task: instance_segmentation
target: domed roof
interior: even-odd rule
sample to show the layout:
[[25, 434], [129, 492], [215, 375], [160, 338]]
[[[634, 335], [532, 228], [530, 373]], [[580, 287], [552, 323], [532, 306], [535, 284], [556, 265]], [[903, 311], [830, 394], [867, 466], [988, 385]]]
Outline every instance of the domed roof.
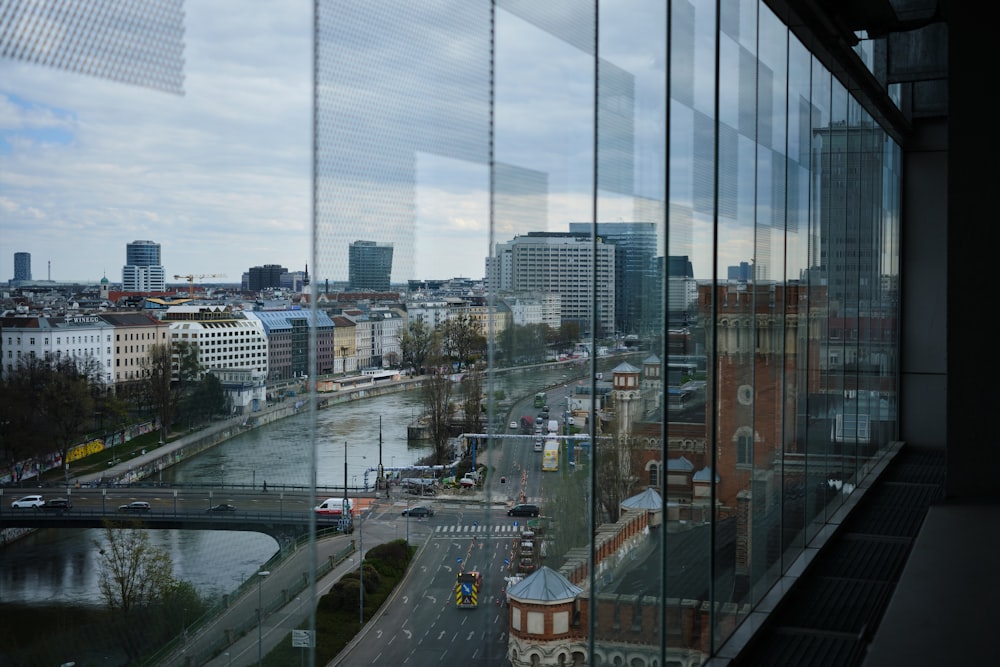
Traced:
[[522, 602], [534, 602], [549, 603], [573, 600], [584, 590], [573, 584], [565, 577], [547, 566], [543, 566], [507, 590], [508, 596]]

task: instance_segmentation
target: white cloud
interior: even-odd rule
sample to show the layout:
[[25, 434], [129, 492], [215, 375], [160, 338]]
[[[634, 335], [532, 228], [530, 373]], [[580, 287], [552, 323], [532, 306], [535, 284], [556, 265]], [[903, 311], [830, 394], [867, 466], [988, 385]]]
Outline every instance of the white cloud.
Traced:
[[0, 280], [11, 277], [14, 251], [32, 252], [35, 277], [45, 276], [39, 268], [52, 261], [52, 279], [120, 279], [126, 242], [148, 238], [163, 244], [163, 261], [168, 274], [223, 273], [235, 282], [249, 266], [273, 262], [300, 269], [308, 259], [311, 176], [311, 2], [240, 2], [189, 2], [186, 6], [185, 95], [179, 96], [9, 60], [0, 60], [0, 178], [2, 182]]

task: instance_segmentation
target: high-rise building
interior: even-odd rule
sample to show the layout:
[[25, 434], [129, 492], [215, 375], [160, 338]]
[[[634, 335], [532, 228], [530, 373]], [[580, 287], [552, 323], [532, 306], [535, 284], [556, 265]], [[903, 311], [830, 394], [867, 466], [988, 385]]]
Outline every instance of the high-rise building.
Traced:
[[595, 244], [586, 234], [559, 232], [530, 232], [524, 236], [518, 236], [504, 244], [498, 244], [495, 254], [496, 262], [510, 266], [510, 283], [502, 283], [499, 288], [523, 294], [559, 294], [561, 301], [560, 321], [578, 323], [583, 331], [590, 331], [593, 324], [604, 335], [615, 333], [616, 293], [616, 246], [599, 238]]
[[31, 255], [27, 252], [16, 252], [14, 255], [14, 274], [13, 279], [15, 282], [32, 281], [31, 270]]
[[267, 265], [251, 267], [248, 272], [248, 276], [247, 289], [251, 291], [258, 291], [269, 288], [277, 288], [282, 287], [282, 275], [289, 273], [285, 267], [275, 264], [265, 264]]
[[165, 272], [161, 262], [161, 249], [160, 244], [147, 240], [137, 240], [127, 244], [126, 249], [126, 263], [123, 267], [122, 274], [123, 291], [130, 292], [161, 292], [165, 290]]
[[[845, 120], [827, 127], [813, 129], [816, 158], [824, 166], [819, 187], [828, 195], [822, 200], [820, 219], [839, 223], [823, 225], [819, 233], [819, 271], [827, 285], [831, 311], [841, 315], [854, 316], [872, 307], [878, 291], [883, 258], [877, 250], [881, 245], [884, 231], [879, 222], [882, 211], [883, 185], [879, 175], [884, 167], [881, 146], [884, 136], [879, 129], [850, 126]], [[857, 240], [863, 233], [867, 242], [861, 245]]]
[[382, 244], [371, 241], [357, 240], [349, 246], [349, 290], [364, 290], [385, 291], [389, 290], [393, 256], [393, 244]]
[[727, 279], [732, 280], [746, 282], [750, 281], [752, 277], [751, 272], [751, 265], [747, 262], [743, 261], [738, 264], [727, 267]]
[[657, 249], [656, 225], [652, 222], [599, 222], [595, 224], [572, 221], [569, 225], [570, 232], [588, 235], [594, 233], [615, 246], [616, 261], [615, 288], [616, 294], [615, 331], [622, 334], [633, 334], [640, 333], [642, 325], [654, 321], [651, 315], [659, 309], [649, 298], [653, 293], [646, 288], [657, 282], [657, 265], [654, 260]]

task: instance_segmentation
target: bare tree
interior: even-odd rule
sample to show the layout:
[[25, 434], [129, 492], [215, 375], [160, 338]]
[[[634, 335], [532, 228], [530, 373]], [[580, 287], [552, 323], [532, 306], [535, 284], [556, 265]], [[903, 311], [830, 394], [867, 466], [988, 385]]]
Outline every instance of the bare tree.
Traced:
[[43, 413], [38, 398], [38, 389], [44, 382], [44, 378], [48, 371], [44, 363], [32, 357], [26, 357], [19, 361], [14, 373], [4, 374], [0, 381], [0, 422], [4, 427], [0, 429], [0, 444], [2, 448], [2, 463], [12, 470], [16, 481], [20, 481], [26, 472], [34, 470], [34, 463], [39, 457], [49, 453], [46, 449], [48, 445]]
[[443, 351], [451, 358], [457, 360], [460, 366], [470, 361], [474, 353], [479, 354], [484, 350], [486, 343], [485, 337], [481, 334], [477, 325], [468, 315], [460, 314], [458, 316], [441, 323], [441, 343]]
[[148, 531], [137, 521], [125, 523], [105, 521], [103, 532], [104, 542], [93, 541], [100, 551], [99, 590], [109, 609], [127, 616], [133, 611], [150, 605], [164, 598], [178, 583], [173, 574], [172, 560], [168, 552], [150, 543]]
[[176, 415], [177, 405], [177, 396], [174, 390], [171, 349], [168, 344], [155, 344], [150, 347], [149, 353], [144, 361], [143, 371], [148, 395], [160, 423], [160, 444], [166, 442], [167, 435]]
[[452, 413], [452, 381], [447, 373], [433, 373], [424, 384], [423, 390], [425, 407], [429, 421], [429, 429], [434, 449], [434, 464], [443, 464], [449, 462], [450, 456], [447, 445], [450, 435], [450, 424]]
[[618, 414], [614, 412], [608, 430], [610, 435], [599, 437], [593, 445], [593, 450], [596, 482], [595, 496], [604, 512], [606, 520], [610, 522], [618, 521], [621, 511], [621, 502], [631, 495], [638, 479], [633, 468], [639, 459], [639, 440], [630, 434], [629, 429], [619, 429], [618, 424]]
[[92, 388], [87, 375], [81, 373], [78, 366], [70, 359], [54, 361], [45, 377], [45, 381], [38, 387], [40, 402], [45, 417], [46, 431], [65, 465], [69, 449], [80, 442], [81, 437], [88, 431], [88, 425], [92, 424], [95, 405]]
[[143, 373], [150, 398], [160, 422], [161, 430], [160, 435], [161, 443], [165, 442], [171, 427], [177, 419], [181, 398], [201, 377], [202, 369], [198, 361], [198, 348], [196, 344], [181, 341], [173, 344], [152, 345], [144, 362]]
[[420, 320], [414, 320], [408, 324], [406, 328], [401, 330], [398, 336], [402, 355], [402, 361], [405, 367], [412, 368], [416, 374], [420, 374], [427, 358], [438, 345], [435, 340], [434, 332], [430, 329]]
[[153, 644], [177, 633], [178, 626], [198, 616], [203, 610], [203, 604], [191, 585], [174, 578], [172, 561], [167, 551], [151, 544], [148, 532], [139, 521], [121, 522], [104, 521], [103, 541], [93, 540], [100, 551], [98, 582], [101, 595], [112, 614], [112, 619], [123, 648], [133, 664]]
[[483, 374], [477, 367], [463, 375], [461, 385], [463, 396], [463, 412], [464, 418], [463, 427], [466, 433], [480, 433], [484, 430], [482, 417], [483, 395]]

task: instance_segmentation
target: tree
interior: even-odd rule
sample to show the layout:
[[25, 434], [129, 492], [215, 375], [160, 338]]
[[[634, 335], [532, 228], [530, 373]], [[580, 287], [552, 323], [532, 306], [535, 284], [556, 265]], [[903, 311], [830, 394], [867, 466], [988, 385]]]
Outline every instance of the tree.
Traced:
[[103, 530], [104, 543], [93, 540], [100, 551], [99, 589], [104, 600], [110, 610], [126, 615], [163, 599], [178, 583], [174, 577], [172, 561], [168, 552], [151, 544], [148, 533], [138, 521], [118, 522], [105, 520]]
[[569, 474], [562, 475], [555, 480], [553, 492], [546, 498], [552, 509], [548, 513], [557, 517], [546, 530], [552, 542], [552, 563], [559, 563], [571, 549], [588, 546], [592, 533], [590, 529], [589, 475], [585, 466], [577, 466], [576, 470]]
[[173, 344], [155, 344], [151, 346], [145, 362], [144, 373], [149, 396], [160, 422], [161, 430], [161, 443], [165, 442], [171, 427], [177, 419], [181, 398], [189, 389], [192, 384], [200, 379], [203, 371], [198, 360], [198, 345], [185, 341], [180, 341]]
[[164, 610], [169, 610], [168, 601], [175, 601], [184, 594], [181, 584], [174, 576], [172, 561], [168, 552], [151, 544], [148, 533], [138, 521], [123, 523], [104, 521], [104, 541], [93, 540], [100, 552], [98, 583], [102, 597], [111, 612], [123, 648], [133, 663], [137, 660], [143, 649], [155, 635]]
[[0, 425], [0, 442], [4, 466], [12, 470], [16, 481], [20, 480], [27, 471], [34, 469], [32, 462], [45, 454], [46, 440], [43, 415], [37, 399], [37, 389], [42, 381], [45, 370], [43, 363], [35, 358], [22, 358], [13, 373], [4, 374], [0, 381]]
[[416, 320], [409, 323], [406, 328], [401, 330], [398, 336], [400, 344], [403, 365], [413, 369], [415, 373], [420, 374], [428, 356], [436, 346], [434, 332], [430, 329], [420, 320]]
[[441, 346], [444, 352], [448, 357], [457, 361], [460, 367], [470, 361], [474, 353], [481, 356], [482, 352], [486, 346], [486, 341], [475, 322], [467, 315], [463, 313], [442, 323], [441, 328]]
[[448, 463], [451, 457], [447, 445], [450, 435], [450, 423], [452, 412], [451, 400], [452, 392], [452, 381], [447, 373], [432, 373], [424, 384], [423, 391], [425, 406], [429, 422], [428, 426], [434, 449], [434, 464], [443, 464]]
[[189, 391], [185, 400], [185, 412], [192, 423], [202, 423], [208, 421], [214, 416], [225, 413], [229, 402], [220, 379], [214, 373], [206, 373], [196, 385]]
[[483, 374], [478, 368], [474, 368], [463, 376], [461, 384], [463, 399], [463, 411], [464, 417], [463, 428], [466, 433], [481, 433], [483, 429], [482, 411], [483, 401]]
[[81, 372], [72, 359], [61, 358], [52, 362], [42, 382], [38, 387], [40, 403], [44, 416], [47, 434], [59, 453], [65, 466], [70, 448], [79, 443], [81, 437], [88, 431], [93, 419], [95, 403], [88, 375]]
[[165, 442], [177, 410], [176, 399], [176, 393], [173, 386], [173, 379], [172, 358], [169, 344], [155, 344], [150, 347], [143, 370], [148, 397], [160, 422], [160, 440], [161, 444]]
[[57, 451], [65, 462], [69, 450], [90, 430], [94, 414], [94, 393], [99, 393], [95, 382], [97, 365], [91, 360], [79, 360], [60, 356], [42, 359], [30, 355], [20, 358], [14, 371], [7, 374], [0, 385], [0, 421], [3, 425], [0, 434], [4, 462], [12, 468], [18, 481], [26, 473], [35, 469], [33, 462]]
[[639, 443], [627, 427], [619, 424], [619, 416], [615, 412], [609, 425], [608, 431], [611, 435], [597, 438], [597, 442], [593, 443], [593, 451], [595, 471], [595, 491], [596, 497], [604, 511], [607, 521], [614, 522], [618, 520], [621, 512], [620, 503], [631, 495], [638, 479], [633, 466], [639, 461]]
[[579, 322], [565, 321], [561, 323], [558, 333], [554, 342], [558, 346], [560, 350], [571, 351], [576, 341], [580, 340], [581, 335]]
[[545, 324], [529, 324], [527, 325], [514, 325], [505, 329], [501, 336], [502, 346], [509, 362], [515, 364], [535, 362], [544, 360], [547, 347], [549, 343], [549, 338], [552, 334], [552, 329]]

